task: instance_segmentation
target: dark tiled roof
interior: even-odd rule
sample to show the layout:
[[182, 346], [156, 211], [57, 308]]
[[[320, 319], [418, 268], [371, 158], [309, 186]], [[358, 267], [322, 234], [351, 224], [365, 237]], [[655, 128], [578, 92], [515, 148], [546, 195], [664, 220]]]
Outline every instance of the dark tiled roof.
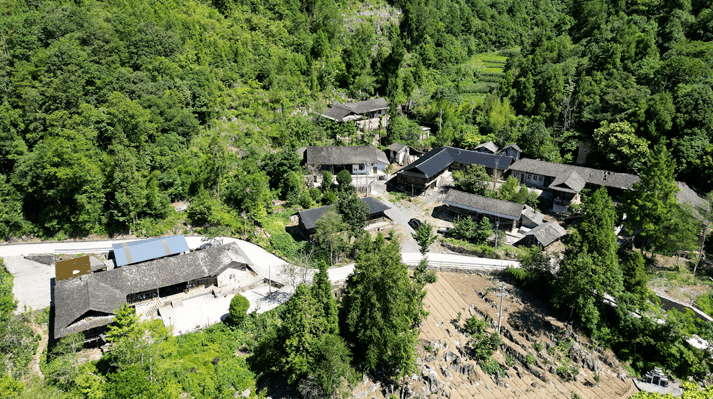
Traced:
[[504, 153], [506, 149], [512, 148], [521, 153], [522, 152], [523, 152], [521, 148], [515, 143], [511, 144], [510, 144], [500, 149], [498, 152], [503, 153]]
[[[301, 221], [305, 228], [308, 230], [314, 229], [317, 220], [329, 210], [333, 206], [330, 205], [302, 211], [301, 210], [298, 214]], [[365, 197], [361, 199], [363, 203], [367, 205], [369, 209], [368, 210], [370, 216], [390, 209], [389, 207], [372, 197]]]
[[688, 204], [694, 208], [694, 211], [698, 207], [705, 205], [705, 200], [698, 196], [698, 194], [689, 187], [686, 183], [677, 181], [676, 183], [680, 191], [677, 192], [676, 196], [678, 203], [683, 204]]
[[496, 215], [514, 220], [520, 219], [522, 213], [525, 208], [524, 204], [490, 198], [464, 192], [458, 190], [450, 189], [443, 201], [446, 204], [467, 209], [481, 213]]
[[340, 108], [335, 106], [328, 109], [320, 116], [322, 116], [336, 121], [343, 122], [343, 118], [350, 114], [352, 112], [346, 108]]
[[556, 177], [549, 187], [556, 190], [570, 192], [574, 193], [578, 193], [585, 187], [586, 183], [583, 177], [578, 174], [575, 170], [570, 171], [570, 172], [562, 174]]
[[549, 222], [540, 225], [530, 230], [526, 235], [533, 235], [542, 246], [546, 247], [562, 237], [567, 234], [565, 229], [561, 227], [558, 223], [554, 222]]
[[560, 164], [526, 158], [522, 158], [511, 165], [509, 169], [516, 172], [528, 173], [546, 176], [554, 178], [563, 177], [566, 179], [570, 177], [571, 172], [575, 171], [583, 178], [586, 183], [602, 186], [620, 189], [632, 189], [635, 183], [639, 180], [639, 176], [623, 173], [618, 173], [572, 165]]
[[526, 205], [525, 204], [525, 208], [522, 213], [523, 216], [526, 217], [538, 225], [542, 224], [544, 219], [544, 215], [541, 213]]
[[[151, 290], [205, 277], [216, 276], [231, 265], [247, 264], [247, 258], [236, 244], [230, 244], [205, 249], [187, 254], [178, 255], [82, 276], [74, 279], [57, 281], [54, 291], [55, 309], [55, 338], [60, 338], [70, 331], [65, 329], [81, 316], [91, 311], [111, 314], [125, 302], [128, 294]], [[108, 318], [105, 324], [110, 323]]]
[[332, 146], [330, 147], [308, 147], [305, 151], [305, 162], [309, 165], [335, 165], [354, 164], [369, 163], [374, 164], [378, 163], [389, 164], [388, 159], [384, 153], [376, 148], [371, 146]]
[[514, 158], [502, 154], [496, 155], [444, 146], [435, 148], [402, 170], [414, 173], [419, 173], [424, 175], [428, 178], [437, 174], [455, 162], [467, 164], [476, 164], [485, 166], [487, 168], [497, 168], [501, 170], [507, 170]]
[[495, 154], [494, 153], [498, 152], [498, 147], [491, 141], [478, 145], [475, 149], [476, 150], [482, 149], [486, 149], [491, 153]]
[[388, 150], [393, 151], [398, 153], [399, 152], [408, 147], [408, 146], [405, 145], [400, 143], [394, 143], [389, 146], [385, 149]]
[[369, 112], [380, 110], [388, 109], [389, 106], [385, 98], [378, 98], [369, 100], [342, 104], [337, 103], [335, 104], [322, 114], [322, 116], [341, 122], [344, 118], [350, 114], [355, 114], [360, 115]]

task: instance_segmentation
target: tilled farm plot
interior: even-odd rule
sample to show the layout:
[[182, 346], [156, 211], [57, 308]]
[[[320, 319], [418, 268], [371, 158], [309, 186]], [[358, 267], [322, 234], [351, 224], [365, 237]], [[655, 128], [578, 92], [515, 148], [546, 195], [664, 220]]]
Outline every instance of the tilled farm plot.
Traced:
[[[538, 303], [516, 287], [506, 285], [507, 294], [504, 298], [501, 335], [503, 344], [492, 356], [505, 370], [493, 375], [487, 375], [470, 355], [469, 344], [470, 338], [464, 330], [465, 321], [473, 315], [488, 322], [487, 333], [496, 331], [499, 300], [497, 295], [500, 282], [487, 275], [439, 273], [437, 283], [429, 285], [425, 305], [429, 315], [422, 324], [419, 344], [418, 375], [407, 380], [407, 388], [393, 393], [400, 398], [542, 398], [573, 398], [575, 394], [582, 398], [626, 398], [638, 392], [631, 379], [611, 352], [592, 347], [587, 340], [572, 332], [568, 326], [554, 318], [545, 315]], [[389, 397], [392, 389], [379, 386], [368, 375], [354, 392], [354, 397], [375, 398]]]

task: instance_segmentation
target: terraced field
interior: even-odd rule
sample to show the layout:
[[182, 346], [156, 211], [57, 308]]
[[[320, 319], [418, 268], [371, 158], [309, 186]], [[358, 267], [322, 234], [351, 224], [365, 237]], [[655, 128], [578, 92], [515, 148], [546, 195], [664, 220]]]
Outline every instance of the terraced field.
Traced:
[[[504, 299], [502, 328], [503, 346], [492, 356], [505, 369], [498, 374], [487, 375], [469, 354], [468, 343], [470, 339], [463, 330], [465, 320], [474, 314], [490, 323], [489, 332], [493, 332], [497, 323], [496, 284], [491, 277], [485, 276], [450, 273], [440, 273], [437, 283], [429, 285], [425, 305], [430, 314], [422, 325], [420, 337], [418, 375], [410, 380], [406, 391], [394, 393], [401, 398], [418, 398], [437, 397], [454, 399], [465, 398], [570, 398], [574, 397], [587, 398], [627, 398], [638, 391], [632, 381], [611, 352], [591, 347], [586, 340], [571, 332], [568, 326], [553, 318], [544, 316], [537, 302], [515, 287], [506, 286], [508, 294]], [[389, 387], [383, 387], [368, 375], [354, 392], [354, 397], [385, 398], [391, 394]], [[558, 375], [557, 370], [565, 365], [577, 371], [569, 382]]]
[[[482, 103], [486, 95], [497, 89], [504, 77], [504, 70], [507, 60], [507, 56], [503, 55], [503, 52], [493, 52], [491, 53], [482, 53], [474, 55], [470, 62], [477, 72], [477, 76], [476, 81], [461, 85], [460, 93], [462, 98], [465, 102], [473, 101], [474, 105]], [[509, 52], [514, 50], [505, 50]]]

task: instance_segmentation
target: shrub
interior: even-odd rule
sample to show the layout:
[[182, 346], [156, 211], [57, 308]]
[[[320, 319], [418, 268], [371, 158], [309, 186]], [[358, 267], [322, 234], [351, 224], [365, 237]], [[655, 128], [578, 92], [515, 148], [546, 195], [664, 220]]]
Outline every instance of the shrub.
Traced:
[[315, 202], [319, 202], [321, 198], [322, 194], [320, 190], [318, 188], [314, 188], [314, 187], [309, 190], [309, 194], [313, 201], [314, 200]]
[[333, 174], [329, 171], [323, 171], [322, 174], [322, 188], [325, 189], [331, 187], [333, 179]]
[[483, 372], [489, 375], [491, 375], [499, 373], [502, 369], [501, 365], [494, 359], [494, 358], [490, 357], [484, 361], [480, 362], [480, 366]]
[[528, 353], [526, 357], [527, 362], [530, 364], [534, 364], [535, 362], [535, 357], [531, 354]]
[[340, 187], [351, 184], [352, 180], [351, 174], [346, 170], [341, 170], [337, 175], [337, 182], [339, 183]]
[[229, 323], [234, 326], [242, 326], [245, 320], [250, 304], [249, 300], [240, 294], [236, 294], [231, 300], [229, 311]]
[[298, 204], [305, 209], [307, 209], [311, 208], [312, 202], [312, 198], [309, 192], [308, 191], [304, 191], [300, 193], [298, 201]]
[[713, 315], [713, 294], [703, 294], [699, 295], [695, 302], [696, 306], [702, 311], [708, 315]]
[[484, 332], [487, 324], [484, 320], [479, 320], [475, 315], [466, 321], [465, 329], [468, 334], [473, 335], [480, 334]]

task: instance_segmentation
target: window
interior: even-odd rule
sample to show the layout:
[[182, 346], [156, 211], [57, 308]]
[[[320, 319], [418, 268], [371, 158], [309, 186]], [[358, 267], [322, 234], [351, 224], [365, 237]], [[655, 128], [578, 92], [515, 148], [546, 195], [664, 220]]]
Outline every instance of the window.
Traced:
[[360, 164], [359, 166], [359, 170], [363, 170], [365, 169], [365, 165], [364, 164]]

